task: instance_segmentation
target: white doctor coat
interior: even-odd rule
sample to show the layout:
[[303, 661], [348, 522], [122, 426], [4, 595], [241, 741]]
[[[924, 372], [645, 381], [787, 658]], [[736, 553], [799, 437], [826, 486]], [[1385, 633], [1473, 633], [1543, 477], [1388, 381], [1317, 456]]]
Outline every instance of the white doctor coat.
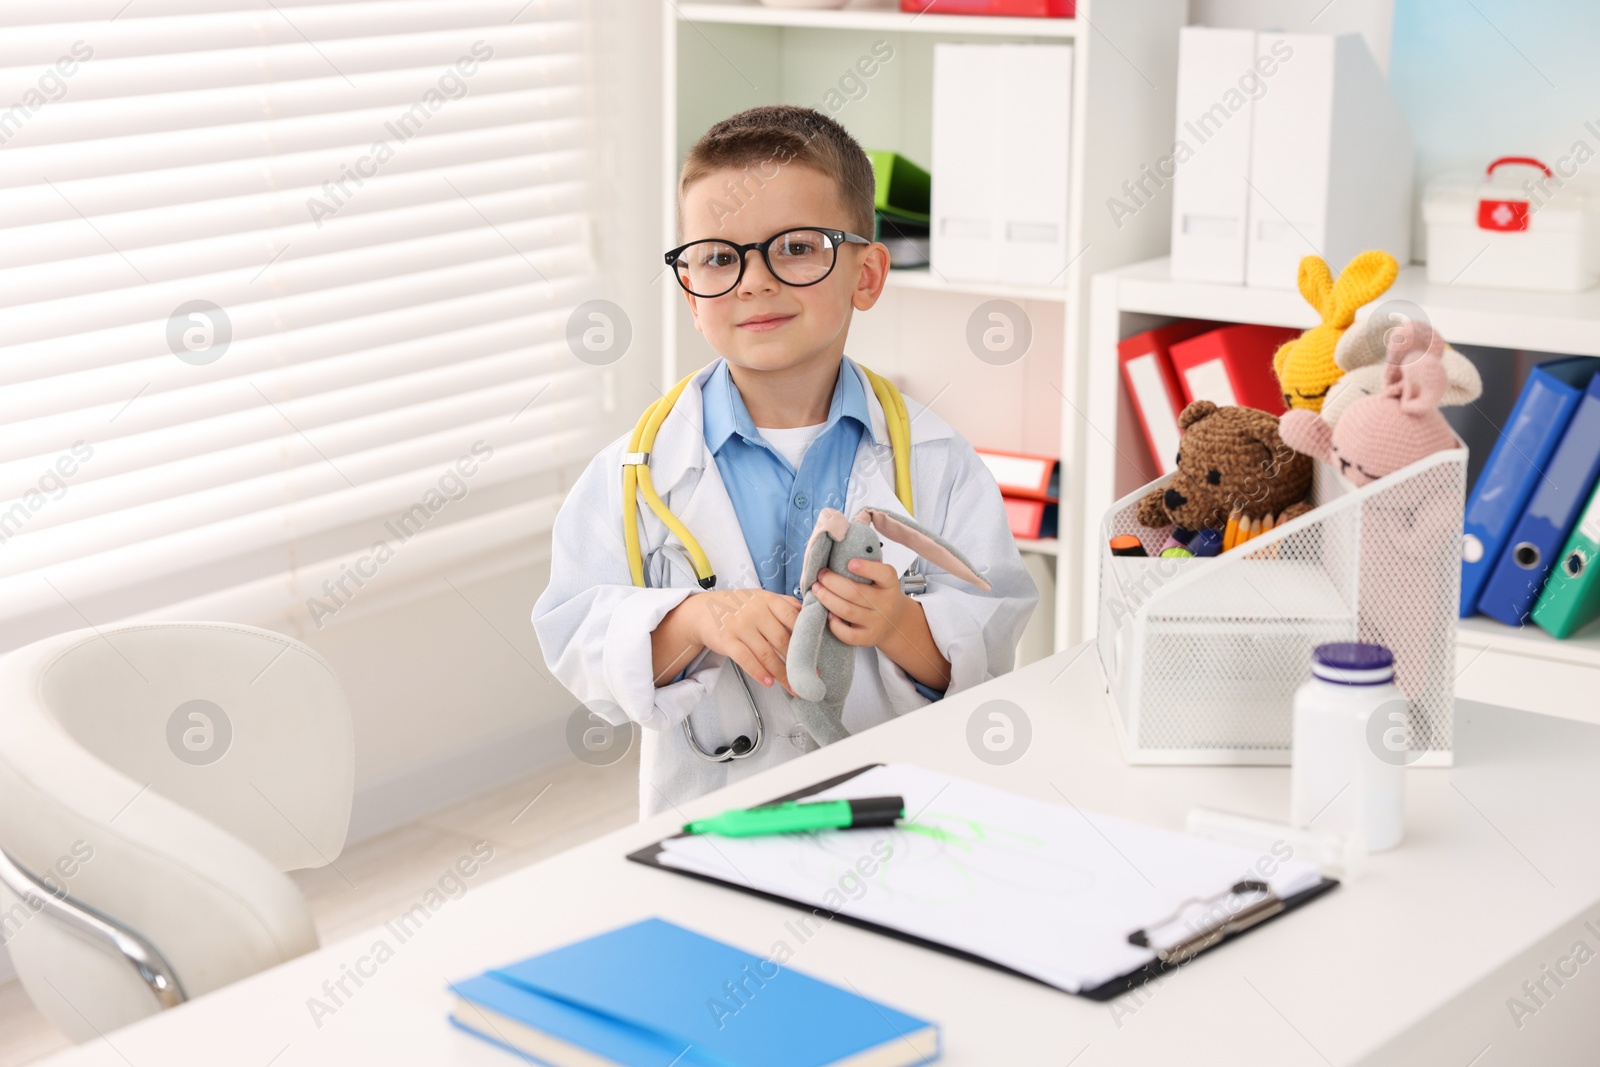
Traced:
[[[622, 457], [628, 445], [624, 435], [599, 453], [577, 481], [555, 520], [550, 583], [533, 608], [532, 622], [550, 669], [581, 702], [619, 726], [628, 718], [641, 725], [641, 816], [650, 816], [816, 748], [798, 723], [784, 688], [745, 679], [764, 722], [764, 741], [756, 753], [744, 759], [713, 764], [692, 751], [680, 723], [688, 715], [700, 746], [711, 752], [741, 733], [754, 737], [751, 710], [734, 664], [705, 649], [680, 681], [654, 686], [650, 635], [663, 616], [700, 588], [682, 544], [640, 500], [641, 543], [648, 589], [632, 586], [622, 534]], [[987, 594], [953, 577], [893, 542], [884, 542], [884, 562], [927, 575], [928, 590], [918, 598], [937, 646], [951, 664], [950, 695], [1012, 670], [1019, 637], [1039, 598], [1009, 530], [997, 483], [967, 441], [934, 413], [908, 397], [905, 402], [911, 423], [913, 498], [916, 520], [957, 546], [993, 587]], [[703, 438], [701, 387], [715, 367], [714, 361], [695, 377], [660, 428], [650, 462], [653, 484], [667, 505], [699, 540], [715, 571], [717, 590], [762, 586], [713, 456]], [[843, 717], [853, 734], [928, 704], [905, 671], [873, 647], [861, 647]], [[864, 506], [905, 515], [893, 489], [894, 470], [882, 406], [862, 374], [873, 431], [861, 438], [842, 511], [852, 517]], [[848, 359], [842, 368], [861, 374]]]

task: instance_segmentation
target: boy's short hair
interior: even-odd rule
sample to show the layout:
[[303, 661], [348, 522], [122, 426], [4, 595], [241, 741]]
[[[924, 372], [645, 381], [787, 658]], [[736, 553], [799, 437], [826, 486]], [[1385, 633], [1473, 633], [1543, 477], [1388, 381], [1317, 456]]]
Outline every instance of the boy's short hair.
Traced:
[[[714, 124], [688, 151], [677, 186], [681, 235], [684, 196], [688, 187], [708, 174], [728, 168], [745, 172], [718, 218], [733, 214], [746, 196], [777, 175], [779, 166], [802, 165], [834, 179], [849, 228], [868, 239], [874, 236], [875, 182], [872, 165], [858, 142], [836, 121], [812, 109], [788, 104], [751, 108]], [[819, 225], [825, 220], [797, 220]]]

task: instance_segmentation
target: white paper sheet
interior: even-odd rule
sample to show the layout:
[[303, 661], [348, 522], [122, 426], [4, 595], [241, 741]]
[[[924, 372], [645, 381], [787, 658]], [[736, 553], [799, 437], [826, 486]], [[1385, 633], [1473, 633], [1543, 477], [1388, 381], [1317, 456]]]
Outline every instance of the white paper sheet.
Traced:
[[[902, 795], [911, 826], [745, 838], [702, 835], [665, 841], [659, 862], [858, 918], [975, 954], [1073, 993], [1092, 988], [1151, 962], [1154, 952], [1128, 943], [1128, 933], [1167, 921], [1190, 900], [1216, 897], [1240, 880], [1263, 880], [1282, 898], [1319, 883], [1319, 871], [1310, 863], [1254, 851], [1080, 810], [1067, 802], [1045, 803], [907, 764], [877, 766], [814, 799]], [[1210, 924], [1191, 906], [1182, 921], [1162, 926], [1161, 944], [1179, 941], [1190, 924]]]

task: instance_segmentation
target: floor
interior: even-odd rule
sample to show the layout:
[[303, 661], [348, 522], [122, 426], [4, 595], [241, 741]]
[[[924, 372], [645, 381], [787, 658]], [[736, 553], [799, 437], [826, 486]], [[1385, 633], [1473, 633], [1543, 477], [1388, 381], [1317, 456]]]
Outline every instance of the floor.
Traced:
[[[475, 843], [486, 840], [495, 850], [473, 881], [491, 880], [634, 821], [638, 811], [638, 764], [636, 748], [628, 757], [609, 767], [593, 767], [573, 759], [548, 770], [345, 849], [331, 867], [290, 873], [309, 901], [322, 943], [329, 943], [380, 924], [413, 904], [459, 857], [471, 854]], [[0, 1067], [20, 1067], [68, 1047], [68, 1041], [36, 1012], [17, 981], [0, 983]]]

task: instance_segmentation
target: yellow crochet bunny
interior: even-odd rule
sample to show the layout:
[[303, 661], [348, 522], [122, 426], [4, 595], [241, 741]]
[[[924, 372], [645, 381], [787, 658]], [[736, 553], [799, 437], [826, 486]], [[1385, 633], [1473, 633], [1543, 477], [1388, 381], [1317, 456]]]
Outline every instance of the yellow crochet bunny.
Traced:
[[1299, 266], [1298, 287], [1305, 299], [1322, 316], [1322, 322], [1280, 347], [1274, 357], [1273, 368], [1282, 389], [1286, 406], [1319, 412], [1330, 387], [1344, 374], [1334, 359], [1335, 348], [1344, 331], [1353, 323], [1356, 310], [1385, 292], [1399, 274], [1396, 259], [1382, 251], [1366, 251], [1353, 258], [1335, 282], [1325, 261], [1316, 255], [1303, 258]]

